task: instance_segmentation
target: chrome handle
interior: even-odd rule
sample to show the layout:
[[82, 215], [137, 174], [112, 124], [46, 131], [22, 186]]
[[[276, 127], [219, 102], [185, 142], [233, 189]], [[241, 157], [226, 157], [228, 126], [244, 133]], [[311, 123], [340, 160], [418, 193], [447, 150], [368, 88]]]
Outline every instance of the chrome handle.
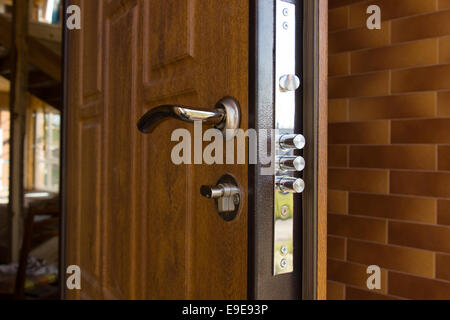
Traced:
[[137, 125], [139, 130], [143, 133], [151, 133], [161, 121], [167, 120], [168, 118], [172, 118], [188, 122], [201, 121], [206, 124], [211, 124], [216, 125], [224, 120], [225, 114], [223, 110], [218, 110], [210, 111], [194, 109], [188, 106], [174, 105], [162, 105], [152, 109], [142, 116]]
[[137, 124], [138, 129], [143, 133], [152, 133], [156, 126], [160, 123], [171, 118], [189, 122], [200, 121], [205, 124], [214, 125], [215, 128], [219, 129], [229, 137], [234, 135], [240, 124], [240, 108], [238, 102], [233, 98], [229, 97], [225, 97], [216, 104], [212, 111], [181, 105], [162, 105], [151, 109], [140, 118]]

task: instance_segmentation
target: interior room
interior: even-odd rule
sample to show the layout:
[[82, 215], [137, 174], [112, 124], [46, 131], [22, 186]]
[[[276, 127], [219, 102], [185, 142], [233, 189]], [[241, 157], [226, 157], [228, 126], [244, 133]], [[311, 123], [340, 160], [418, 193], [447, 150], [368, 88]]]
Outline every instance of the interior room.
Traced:
[[[60, 178], [61, 122], [62, 93], [61, 86], [61, 4], [59, 0], [40, 0], [30, 1], [30, 8], [19, 17], [14, 13], [12, 0], [0, 0], [0, 25], [2, 29], [0, 40], [0, 216], [0, 294], [3, 298], [29, 299], [41, 299], [47, 297], [59, 297], [58, 279], [59, 257], [60, 200]], [[27, 28], [19, 34], [11, 29], [20, 22]], [[19, 116], [11, 119], [11, 110]], [[12, 219], [11, 210], [16, 213]], [[12, 155], [14, 160], [10, 161]]]

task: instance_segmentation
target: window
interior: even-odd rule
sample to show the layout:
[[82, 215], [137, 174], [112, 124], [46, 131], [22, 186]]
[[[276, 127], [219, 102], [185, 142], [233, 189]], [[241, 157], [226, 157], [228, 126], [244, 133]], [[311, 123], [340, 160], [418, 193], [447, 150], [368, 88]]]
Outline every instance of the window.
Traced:
[[61, 7], [61, 3], [62, 4], [61, 0], [35, 0], [30, 3], [31, 7], [31, 19], [42, 23], [53, 24], [60, 24]]
[[1, 110], [0, 113], [0, 204], [8, 203], [9, 189], [9, 148], [10, 138], [9, 140], [10, 133], [9, 129], [10, 127], [10, 123], [9, 111]]
[[59, 192], [59, 175], [60, 153], [60, 114], [52, 109], [46, 107], [44, 110], [34, 112], [35, 126], [34, 165], [34, 187], [38, 190], [53, 192]]

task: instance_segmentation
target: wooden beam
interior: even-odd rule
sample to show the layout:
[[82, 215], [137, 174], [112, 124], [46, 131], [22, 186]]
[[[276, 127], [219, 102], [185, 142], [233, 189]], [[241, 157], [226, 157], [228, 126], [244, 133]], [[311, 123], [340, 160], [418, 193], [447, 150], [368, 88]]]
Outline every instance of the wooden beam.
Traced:
[[44, 45], [38, 40], [32, 37], [27, 37], [27, 41], [29, 53], [28, 60], [29, 62], [51, 77], [56, 80], [61, 81], [61, 54], [57, 54], [53, 51]]
[[[56, 52], [47, 46], [41, 41], [36, 38], [26, 35], [26, 40], [29, 54], [28, 57], [29, 62], [54, 79], [60, 81], [61, 79], [61, 52]], [[11, 28], [12, 22], [10, 17], [0, 14], [0, 31], [0, 44], [8, 48], [11, 48], [11, 36], [12, 32]], [[28, 31], [28, 23], [26, 27]]]
[[303, 133], [309, 143], [303, 154], [305, 160], [310, 166], [310, 170], [304, 171], [303, 179], [308, 186], [303, 193], [303, 212], [307, 213], [302, 218], [303, 232], [302, 236], [303, 256], [302, 277], [303, 299], [308, 300], [317, 299], [321, 300], [326, 298], [326, 294], [327, 210], [327, 94], [327, 60], [328, 54], [327, 50], [328, 0], [320, 0], [316, 1], [304, 1], [304, 36], [303, 40], [305, 44], [303, 70], [304, 77], [303, 100], [304, 106], [309, 106], [303, 108]]
[[9, 92], [6, 92], [0, 91], [0, 109], [5, 109], [9, 108]]
[[11, 27], [11, 18], [3, 14], [0, 14], [0, 30], [2, 30], [2, 32], [0, 32], [0, 44], [4, 45], [6, 47], [10, 48], [11, 44], [11, 36], [12, 32]]
[[29, 9], [29, 0], [14, 0], [13, 7], [11, 46], [12, 68], [10, 98], [11, 129], [10, 160], [10, 177], [9, 200], [8, 210], [9, 214], [10, 230], [9, 238], [10, 242], [10, 260], [14, 262], [18, 261], [21, 243], [21, 234], [23, 226], [24, 210], [24, 157], [26, 118], [26, 113], [28, 102], [27, 90], [28, 74], [27, 59], [28, 51], [27, 40]]
[[26, 173], [25, 188], [28, 190], [33, 190], [35, 183], [35, 158], [34, 147], [36, 135], [35, 121], [33, 121], [33, 114], [43, 105], [42, 101], [30, 95], [30, 103], [27, 109], [27, 125], [26, 146], [26, 151], [27, 155], [26, 160]]
[[327, 296], [327, 188], [327, 178], [328, 166], [327, 162], [328, 116], [328, 23], [328, 0], [319, 0], [318, 3], [318, 86], [318, 134], [317, 138], [318, 150], [318, 165], [317, 180], [318, 182], [317, 193], [318, 204], [317, 215], [317, 300], [326, 300]]
[[29, 28], [29, 35], [39, 40], [54, 42], [56, 44], [61, 45], [62, 33], [62, 29], [61, 25], [58, 25], [40, 22], [34, 21], [30, 21]]

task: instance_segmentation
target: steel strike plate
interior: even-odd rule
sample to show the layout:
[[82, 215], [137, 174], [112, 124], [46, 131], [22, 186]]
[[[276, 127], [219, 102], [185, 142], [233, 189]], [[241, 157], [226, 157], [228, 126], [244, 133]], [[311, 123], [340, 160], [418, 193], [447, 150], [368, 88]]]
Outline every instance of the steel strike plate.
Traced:
[[[275, 129], [277, 129], [279, 135], [293, 135], [295, 128], [296, 108], [295, 90], [300, 86], [301, 81], [296, 74], [296, 8], [295, 4], [279, 0], [276, 1], [275, 30], [275, 119]], [[274, 228], [273, 251], [273, 274], [277, 275], [294, 272], [293, 257], [294, 247], [293, 249], [294, 198], [297, 196], [295, 192], [285, 192], [286, 190], [282, 188], [277, 188], [275, 182], [274, 187]], [[297, 178], [298, 172], [288, 170], [275, 166], [275, 180], [295, 181], [293, 178]], [[294, 159], [294, 152], [295, 148], [289, 149], [285, 149], [277, 143], [275, 150], [274, 161], [282, 156]]]

